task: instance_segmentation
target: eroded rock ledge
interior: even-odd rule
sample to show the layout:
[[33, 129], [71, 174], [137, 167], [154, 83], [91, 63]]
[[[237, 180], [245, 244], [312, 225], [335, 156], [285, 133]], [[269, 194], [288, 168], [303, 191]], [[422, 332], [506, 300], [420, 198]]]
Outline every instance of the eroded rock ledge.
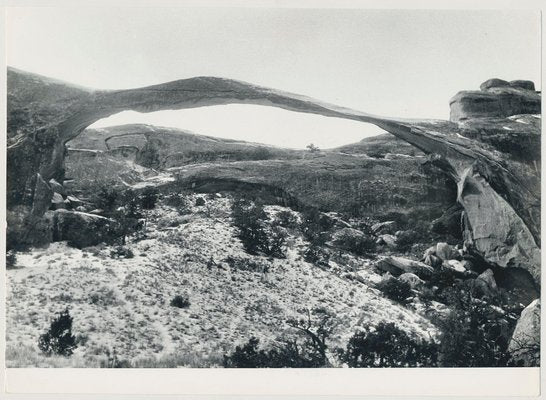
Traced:
[[[465, 209], [466, 245], [489, 262], [503, 268], [520, 268], [529, 272], [538, 285], [540, 281], [540, 163], [540, 124], [529, 128], [524, 120], [540, 112], [540, 95], [533, 90], [530, 83], [496, 82], [482, 85], [481, 92], [461, 92], [452, 99], [452, 121], [434, 120], [407, 120], [377, 116], [325, 103], [303, 96], [223, 78], [205, 77], [190, 78], [137, 89], [113, 91], [92, 90], [9, 68], [8, 74], [8, 209], [26, 213], [24, 228], [10, 232], [21, 243], [28, 242], [49, 204], [52, 193], [47, 183], [52, 177], [62, 183], [64, 172], [65, 143], [78, 135], [93, 122], [125, 110], [148, 112], [169, 109], [181, 109], [234, 103], [272, 106], [294, 111], [348, 119], [374, 124], [429, 154], [459, 184], [458, 201]], [[523, 126], [525, 138], [523, 142], [514, 127]], [[536, 150], [526, 153], [527, 148]]]

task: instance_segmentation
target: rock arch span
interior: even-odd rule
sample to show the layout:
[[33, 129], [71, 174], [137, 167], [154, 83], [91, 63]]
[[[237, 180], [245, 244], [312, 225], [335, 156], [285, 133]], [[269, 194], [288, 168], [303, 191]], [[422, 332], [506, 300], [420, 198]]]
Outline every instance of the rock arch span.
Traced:
[[326, 103], [303, 96], [229, 79], [210, 77], [195, 77], [137, 89], [104, 91], [83, 88], [44, 77], [9, 68], [8, 75], [8, 207], [22, 205], [30, 208], [29, 220], [40, 218], [47, 209], [51, 195], [47, 183], [50, 178], [62, 179], [65, 143], [74, 138], [95, 121], [126, 110], [145, 112], [191, 108], [228, 104], [250, 104], [277, 107], [293, 111], [354, 120], [373, 124], [413, 145], [426, 153], [431, 154], [436, 163], [452, 176], [458, 185], [458, 201], [465, 209], [466, 238], [469, 245], [486, 260], [499, 266], [521, 268], [528, 270], [539, 285], [540, 279], [540, 186], [533, 177], [532, 168], [525, 162], [513, 159], [509, 153], [499, 151], [490, 144], [464, 136], [461, 124], [440, 120], [411, 120], [382, 117]]

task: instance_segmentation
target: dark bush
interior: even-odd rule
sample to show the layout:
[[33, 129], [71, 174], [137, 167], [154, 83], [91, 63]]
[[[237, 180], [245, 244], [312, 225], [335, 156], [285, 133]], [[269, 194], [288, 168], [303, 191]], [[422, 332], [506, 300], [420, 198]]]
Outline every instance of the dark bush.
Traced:
[[328, 238], [328, 231], [334, 226], [335, 222], [320, 212], [315, 208], [310, 208], [302, 211], [302, 223], [300, 228], [305, 238], [311, 243], [319, 245], [324, 244]]
[[115, 258], [132, 258], [135, 256], [134, 255], [133, 251], [129, 248], [125, 246], [116, 246], [110, 253], [110, 257]]
[[280, 341], [273, 347], [269, 349], [259, 349], [259, 339], [252, 337], [247, 343], [241, 346], [237, 346], [233, 353], [229, 355], [224, 355], [223, 366], [226, 368], [315, 368], [324, 366], [319, 355], [309, 348], [309, 344], [307, 340], [301, 345], [295, 340], [284, 340]]
[[39, 337], [38, 344], [39, 349], [48, 356], [54, 354], [69, 356], [73, 354], [73, 351], [76, 347], [76, 337], [72, 333], [72, 319], [67, 308], [56, 317], [52, 322], [48, 331]]
[[411, 287], [409, 283], [400, 281], [397, 278], [391, 277], [380, 282], [376, 287], [390, 299], [402, 303], [409, 297], [413, 294]]
[[290, 211], [286, 210], [281, 210], [283, 211], [278, 212], [274, 221], [274, 223], [285, 228], [292, 229], [294, 229], [298, 227], [298, 219], [294, 213]]
[[232, 208], [232, 216], [234, 224], [239, 230], [238, 236], [242, 242], [247, 252], [251, 254], [257, 254], [262, 253], [266, 255], [281, 258], [285, 257], [284, 250], [284, 246], [286, 239], [286, 234], [283, 229], [277, 226], [273, 226], [267, 229], [266, 224], [267, 216], [262, 205], [252, 203], [243, 199], [234, 201]]
[[246, 258], [227, 256], [224, 261], [229, 265], [231, 269], [235, 270], [257, 272], [264, 272], [268, 270], [268, 265], [264, 263], [256, 261], [250, 258]]
[[103, 210], [107, 213], [113, 211], [117, 204], [119, 199], [119, 190], [114, 187], [108, 186], [109, 187], [102, 186], [98, 191], [95, 197], [94, 201], [98, 208]]
[[339, 351], [341, 360], [347, 363], [349, 367], [357, 368], [364, 367], [433, 367], [437, 366], [438, 354], [438, 348], [435, 342], [412, 338], [407, 333], [396, 327], [394, 323], [386, 323], [382, 322], [373, 330], [367, 330], [355, 333], [350, 339], [345, 350]]
[[396, 236], [396, 241], [398, 250], [402, 251], [406, 251], [410, 249], [412, 245], [420, 241], [422, 237], [419, 233], [413, 230], [400, 231]]
[[167, 205], [174, 207], [178, 212], [178, 213], [182, 215], [191, 213], [191, 205], [186, 196], [180, 193], [173, 193], [164, 197], [163, 201]]
[[441, 367], [501, 367], [510, 366], [510, 357], [507, 351], [510, 338], [509, 332], [513, 330], [516, 318], [508, 318], [485, 302], [474, 298], [470, 291], [460, 283], [452, 287], [446, 295], [451, 312], [445, 316], [439, 318], [436, 324], [441, 329], [440, 354]]
[[330, 256], [328, 252], [318, 245], [311, 244], [304, 252], [304, 260], [317, 266], [329, 266], [329, 260]]
[[170, 305], [171, 306], [179, 308], [189, 308], [191, 304], [188, 297], [184, 295], [177, 295], [171, 300]]
[[143, 209], [149, 210], [154, 209], [158, 200], [159, 196], [159, 192], [157, 188], [153, 187], [148, 187], [144, 189], [144, 190], [141, 197], [141, 204]]
[[343, 249], [348, 250], [358, 255], [367, 255], [374, 251], [376, 246], [374, 238], [365, 234], [359, 235], [353, 234], [351, 233], [343, 234], [343, 232], [335, 239], [335, 245]]

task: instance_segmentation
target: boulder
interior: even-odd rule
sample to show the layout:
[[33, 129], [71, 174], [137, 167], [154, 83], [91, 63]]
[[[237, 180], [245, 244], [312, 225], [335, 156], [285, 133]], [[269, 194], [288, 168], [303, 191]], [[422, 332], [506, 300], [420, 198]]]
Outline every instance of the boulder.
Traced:
[[428, 248], [427, 248], [424, 253], [423, 258], [424, 260], [427, 256], [432, 255], [436, 255], [436, 246], [432, 246]]
[[39, 217], [29, 213], [29, 210], [23, 206], [18, 206], [11, 209], [6, 210], [6, 221], [7, 225], [6, 234], [6, 245], [8, 249], [24, 245], [35, 246], [40, 246], [48, 244], [52, 241], [52, 211], [47, 211], [43, 216]]
[[488, 269], [481, 274], [475, 279], [474, 284], [482, 296], [493, 297], [497, 295], [498, 291], [497, 285], [492, 270]]
[[424, 263], [434, 268], [440, 267], [442, 265], [442, 261], [440, 258], [433, 254], [430, 254], [424, 257]]
[[446, 269], [452, 272], [455, 277], [463, 278], [466, 275], [467, 271], [461, 262], [457, 260], [447, 260], [442, 263], [442, 268]]
[[437, 244], [436, 249], [436, 253], [434, 254], [440, 258], [445, 261], [460, 258], [460, 253], [452, 246], [446, 243], [442, 242], [441, 242]]
[[347, 228], [351, 228], [352, 226], [351, 224], [343, 220], [338, 213], [334, 212], [329, 212], [327, 213], [322, 213], [323, 216], [327, 217], [330, 222], [332, 223], [334, 228], [340, 229]]
[[387, 246], [387, 247], [391, 249], [395, 249], [397, 248], [397, 244], [396, 237], [390, 234], [383, 234], [378, 237], [378, 244], [383, 244]]
[[66, 206], [65, 201], [60, 193], [54, 192], [51, 201], [51, 209], [54, 210], [62, 209], [66, 209]]
[[90, 211], [89, 210], [89, 214], [99, 215], [104, 213], [104, 210], [100, 209], [94, 209]]
[[421, 262], [408, 259], [401, 257], [391, 256], [380, 260], [375, 264], [376, 268], [384, 272], [388, 272], [395, 276], [399, 276], [402, 274], [407, 272], [412, 273], [423, 279], [430, 277], [434, 271], [432, 267]]
[[334, 232], [332, 235], [331, 240], [328, 244], [334, 247], [346, 250], [359, 252], [361, 250], [366, 250], [362, 247], [374, 243], [373, 239], [361, 231], [351, 228], [344, 228]]
[[535, 91], [535, 86], [533, 81], [527, 80], [514, 80], [509, 82], [510, 87], [518, 88]]
[[49, 182], [49, 184], [53, 192], [57, 193], [63, 196], [66, 196], [66, 192], [63, 186], [64, 185], [62, 185], [54, 179], [50, 179]]
[[423, 284], [424, 286], [425, 281], [421, 279], [416, 275], [412, 273], [402, 273], [398, 278], [401, 282], [405, 282], [409, 284], [413, 290], [414, 289], [421, 287]]
[[68, 241], [68, 244], [74, 247], [81, 248], [95, 245], [104, 242], [109, 243], [119, 236], [119, 225], [113, 220], [97, 215], [74, 211], [58, 210], [53, 213], [53, 241]]
[[75, 208], [79, 207], [83, 205], [83, 201], [74, 196], [69, 195], [68, 194], [67, 199], [72, 207]]
[[484, 281], [491, 290], [497, 290], [497, 285], [495, 280], [493, 271], [490, 269], [488, 269], [479, 275], [477, 279], [480, 280]]
[[204, 206], [205, 204], [206, 203], [204, 198], [202, 197], [197, 197], [195, 202], [195, 206]]
[[507, 81], [500, 79], [496, 78], [492, 78], [484, 82], [480, 85], [480, 90], [485, 91], [488, 89], [496, 87], [509, 87], [510, 83]]
[[518, 366], [535, 367], [539, 366], [540, 360], [540, 299], [536, 299], [523, 310], [512, 335], [508, 349], [514, 361]]
[[378, 235], [387, 234], [392, 234], [396, 231], [397, 227], [397, 223], [394, 221], [384, 221], [386, 222], [382, 222], [372, 225], [371, 229], [374, 234], [380, 236]]

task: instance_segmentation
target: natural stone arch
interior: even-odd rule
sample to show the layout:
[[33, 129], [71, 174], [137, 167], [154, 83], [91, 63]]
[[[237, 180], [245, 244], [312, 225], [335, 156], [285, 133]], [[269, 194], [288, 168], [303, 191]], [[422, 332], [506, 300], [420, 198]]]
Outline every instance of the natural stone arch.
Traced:
[[[126, 110], [145, 112], [182, 109], [227, 104], [250, 104], [277, 107], [288, 110], [354, 120], [373, 124], [413, 145], [428, 154], [433, 154], [436, 161], [458, 184], [458, 202], [464, 207], [468, 241], [482, 257], [500, 267], [517, 267], [529, 271], [538, 284], [540, 280], [540, 192], [529, 185], [527, 166], [520, 162], [509, 160], [489, 145], [461, 136], [458, 123], [439, 120], [410, 120], [381, 117], [325, 103], [303, 96], [223, 78], [205, 77], [190, 78], [142, 88], [113, 91], [95, 91], [10, 69], [8, 73], [8, 127], [20, 126], [9, 122], [16, 116], [22, 121], [20, 131], [12, 132], [8, 129], [8, 205], [30, 202], [34, 217], [40, 217], [47, 208], [47, 181], [62, 174], [66, 142], [74, 138], [95, 121]], [[31, 85], [30, 91], [18, 90], [17, 84]], [[18, 112], [25, 106], [31, 107], [30, 116]], [[36, 124], [31, 115], [39, 115], [43, 120]]]

